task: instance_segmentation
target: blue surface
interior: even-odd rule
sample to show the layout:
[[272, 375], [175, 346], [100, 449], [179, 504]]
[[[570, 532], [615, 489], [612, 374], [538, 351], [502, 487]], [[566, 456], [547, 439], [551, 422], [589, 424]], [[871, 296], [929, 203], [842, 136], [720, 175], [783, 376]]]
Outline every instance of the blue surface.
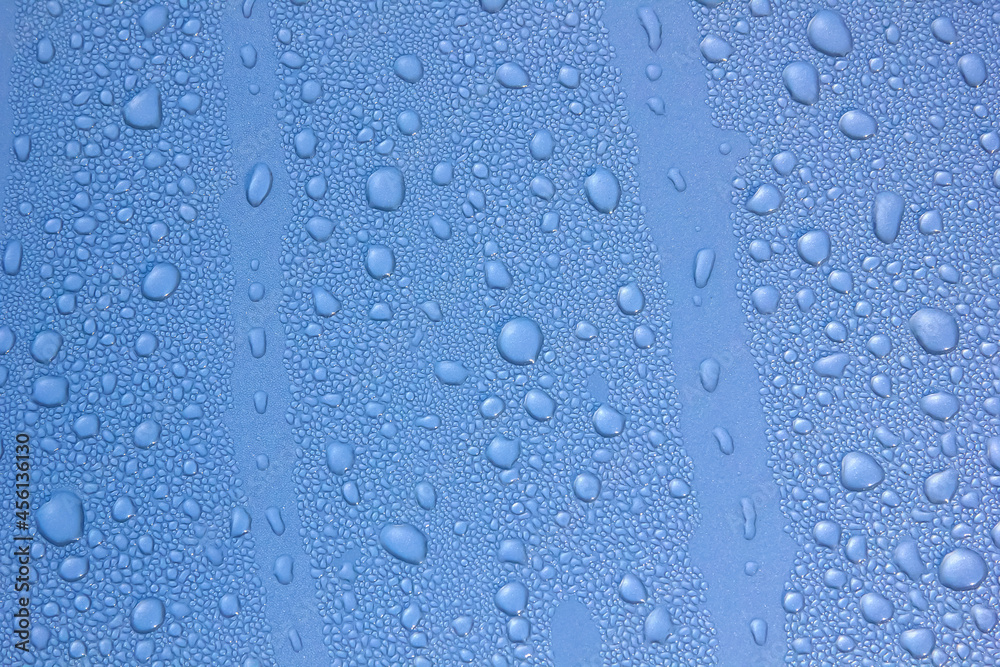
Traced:
[[[5, 519], [0, 609], [13, 631], [0, 635], [0, 663], [40, 665], [689, 665], [995, 665], [1000, 655], [1000, 505], [997, 203], [997, 8], [986, 2], [904, 4], [639, 1], [622, 2], [206, 0], [0, 2], [0, 133], [13, 149], [0, 163], [3, 203], [0, 291], [0, 433]], [[31, 442], [30, 519], [16, 511], [18, 446]]]

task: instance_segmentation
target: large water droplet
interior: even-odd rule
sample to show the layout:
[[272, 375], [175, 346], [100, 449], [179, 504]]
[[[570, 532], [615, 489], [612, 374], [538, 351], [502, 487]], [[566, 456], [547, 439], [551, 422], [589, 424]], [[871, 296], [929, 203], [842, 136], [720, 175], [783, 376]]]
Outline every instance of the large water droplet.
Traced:
[[249, 204], [254, 207], [260, 206], [270, 193], [272, 187], [273, 179], [272, 173], [269, 167], [263, 163], [255, 163], [247, 175], [245, 181], [245, 192], [246, 198]]
[[143, 280], [141, 286], [141, 291], [144, 297], [150, 300], [159, 301], [167, 299], [179, 285], [181, 278], [180, 272], [177, 267], [168, 262], [160, 262], [153, 265]]
[[496, 593], [494, 597], [495, 604], [501, 611], [510, 616], [518, 616], [526, 610], [528, 597], [528, 591], [526, 587], [523, 583], [516, 581], [512, 581], [501, 587]]
[[762, 216], [772, 213], [780, 208], [783, 201], [783, 197], [781, 193], [774, 185], [768, 184], [762, 184], [757, 189], [754, 194], [747, 202], [747, 209], [751, 212]]
[[162, 122], [162, 105], [159, 90], [154, 86], [149, 86], [138, 93], [128, 102], [124, 106], [122, 111], [124, 120], [130, 127], [142, 130], [149, 130], [159, 128]]
[[530, 83], [530, 79], [526, 71], [519, 64], [508, 62], [503, 64], [497, 69], [496, 74], [497, 81], [506, 88], [511, 89], [519, 89], [527, 87]]
[[410, 54], [406, 54], [397, 58], [394, 64], [393, 69], [397, 76], [409, 83], [415, 83], [421, 79], [423, 75], [423, 66], [421, 61], [416, 55]]
[[403, 202], [405, 189], [402, 172], [397, 167], [385, 166], [377, 169], [368, 177], [366, 185], [366, 194], [369, 205], [373, 208], [383, 211], [392, 211], [398, 209]]
[[69, 382], [65, 377], [59, 376], [43, 376], [38, 378], [33, 382], [31, 396], [34, 401], [40, 405], [46, 407], [57, 407], [65, 404], [69, 398]]
[[598, 211], [602, 213], [611, 213], [618, 206], [621, 194], [621, 188], [617, 177], [610, 171], [603, 167], [596, 167], [586, 178], [584, 182], [585, 193], [590, 204]]
[[813, 230], [807, 232], [800, 237], [797, 242], [797, 251], [802, 260], [813, 266], [819, 266], [829, 259], [831, 251], [831, 242], [829, 234], [823, 230]]
[[379, 541], [382, 547], [390, 554], [401, 561], [411, 564], [420, 564], [426, 559], [427, 551], [427, 539], [423, 532], [411, 524], [391, 524], [382, 528], [379, 535]]
[[878, 124], [874, 117], [866, 112], [856, 109], [845, 112], [839, 119], [838, 126], [845, 136], [853, 140], [865, 140], [875, 135], [878, 129]]
[[853, 41], [852, 36], [842, 16], [836, 11], [824, 9], [816, 13], [807, 25], [807, 37], [810, 44], [817, 50], [827, 55], [836, 57], [845, 56], [853, 50]]
[[542, 346], [543, 338], [540, 327], [531, 319], [524, 317], [517, 317], [504, 324], [497, 339], [498, 350], [503, 358], [510, 363], [517, 365], [526, 365], [535, 363]]
[[891, 602], [881, 594], [873, 592], [863, 594], [860, 600], [860, 606], [863, 618], [870, 623], [875, 624], [879, 624], [884, 623], [891, 619], [894, 613], [894, 608]]
[[894, 192], [884, 191], [876, 194], [872, 211], [874, 232], [879, 241], [887, 244], [892, 243], [898, 235], [904, 210], [904, 199]]
[[144, 634], [152, 632], [161, 626], [165, 619], [165, 608], [163, 602], [155, 598], [144, 598], [137, 603], [133, 609], [131, 615], [131, 625], [134, 631], [138, 633]]
[[848, 490], [858, 492], [870, 490], [882, 482], [885, 475], [882, 466], [869, 454], [862, 452], [855, 451], [846, 453], [841, 461], [841, 484]]
[[909, 318], [909, 329], [922, 348], [930, 354], [939, 355], [952, 351], [957, 347], [959, 338], [959, 330], [955, 318], [950, 314], [942, 310], [934, 308], [921, 308]]
[[503, 436], [495, 436], [491, 441], [487, 447], [486, 452], [487, 459], [494, 465], [503, 469], [511, 469], [514, 465], [520, 454], [520, 444], [518, 440], [507, 438]]
[[39, 508], [36, 514], [36, 520], [39, 533], [49, 542], [57, 546], [64, 546], [79, 539], [83, 535], [84, 523], [84, 514], [82, 502], [76, 494], [68, 491], [58, 491], [53, 493], [50, 499]]
[[63, 341], [61, 334], [52, 330], [43, 330], [36, 335], [30, 347], [30, 353], [33, 359], [40, 363], [46, 364], [52, 361], [56, 356], [61, 348]]
[[967, 548], [958, 548], [949, 552], [942, 558], [938, 570], [938, 578], [944, 586], [957, 591], [966, 591], [978, 588], [986, 578], [988, 571], [987, 564], [981, 555]]

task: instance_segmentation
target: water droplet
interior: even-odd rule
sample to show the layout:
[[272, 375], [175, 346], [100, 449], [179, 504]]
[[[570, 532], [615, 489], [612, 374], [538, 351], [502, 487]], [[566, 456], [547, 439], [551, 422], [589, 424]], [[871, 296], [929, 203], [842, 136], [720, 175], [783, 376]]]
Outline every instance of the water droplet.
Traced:
[[39, 63], [46, 64], [51, 63], [55, 56], [55, 48], [51, 39], [47, 37], [42, 37], [37, 44], [36, 56]]
[[507, 470], [512, 468], [520, 455], [520, 441], [497, 435], [493, 438], [487, 447], [486, 452], [487, 459], [494, 465], [499, 468]]
[[852, 36], [842, 16], [836, 11], [823, 9], [816, 13], [809, 22], [807, 26], [807, 37], [810, 44], [818, 51], [829, 56], [838, 57], [847, 55], [853, 48], [853, 41]]
[[496, 72], [496, 78], [499, 83], [506, 88], [511, 89], [520, 89], [525, 88], [529, 85], [530, 81], [528, 74], [519, 64], [508, 62], [499, 66]]
[[705, 288], [713, 270], [715, 261], [715, 251], [711, 249], [703, 248], [696, 253], [694, 267], [694, 281], [697, 288]]
[[599, 478], [591, 472], [584, 471], [578, 474], [573, 481], [573, 490], [578, 499], [584, 502], [593, 502], [599, 497], [601, 490], [601, 483]]
[[498, 350], [503, 358], [510, 363], [517, 365], [534, 364], [542, 348], [543, 338], [540, 327], [531, 319], [524, 317], [516, 317], [508, 322], [503, 326], [497, 339]]
[[153, 265], [143, 280], [141, 286], [141, 291], [144, 297], [153, 301], [161, 301], [167, 299], [179, 285], [181, 277], [180, 272], [177, 267], [168, 262], [160, 262]]
[[47, 364], [53, 360], [59, 352], [63, 343], [63, 338], [58, 332], [51, 330], [43, 330], [36, 335], [30, 346], [30, 353], [33, 359], [38, 363]]
[[630, 282], [618, 288], [617, 297], [618, 306], [622, 313], [629, 315], [636, 315], [642, 311], [645, 306], [645, 298], [638, 285], [634, 282]]
[[251, 44], [245, 44], [240, 49], [240, 56], [242, 64], [248, 69], [252, 69], [257, 64], [257, 51]]
[[58, 568], [58, 573], [63, 580], [71, 582], [78, 581], [87, 575], [89, 571], [89, 561], [87, 557], [83, 556], [69, 556], [62, 561]]
[[249, 330], [247, 335], [251, 356], [256, 359], [262, 358], [266, 353], [266, 331], [261, 327], [254, 327]]
[[605, 214], [610, 213], [616, 209], [620, 201], [621, 189], [618, 179], [611, 171], [603, 167], [596, 167], [586, 178], [584, 182], [585, 193], [590, 204], [598, 211]]
[[396, 167], [386, 166], [377, 169], [368, 177], [366, 185], [366, 194], [368, 203], [372, 208], [383, 211], [393, 211], [399, 208], [403, 202], [405, 190], [403, 174]]
[[143, 449], [147, 449], [158, 443], [161, 435], [161, 427], [159, 423], [152, 419], [146, 419], [139, 423], [133, 431], [133, 441], [136, 446]]
[[891, 619], [895, 611], [891, 602], [881, 594], [872, 592], [861, 595], [860, 606], [863, 618], [870, 623], [875, 624], [879, 624], [884, 623]]
[[314, 286], [311, 291], [314, 303], [314, 308], [317, 314], [323, 317], [330, 317], [335, 314], [341, 309], [342, 305], [339, 299], [330, 292], [324, 288], [319, 286]]
[[69, 399], [69, 382], [65, 377], [59, 376], [43, 376], [38, 378], [33, 382], [31, 396], [33, 401], [44, 407], [57, 407], [65, 404]]
[[414, 565], [422, 563], [427, 557], [427, 539], [423, 532], [411, 524], [403, 524], [391, 524], [383, 527], [379, 534], [379, 541], [382, 547], [392, 556], [403, 562]]
[[958, 66], [963, 79], [968, 86], [973, 87], [978, 87], [986, 82], [987, 74], [986, 65], [984, 60], [979, 54], [966, 54], [959, 58], [958, 62]]
[[416, 55], [410, 54], [405, 54], [397, 58], [394, 63], [393, 70], [400, 79], [411, 84], [419, 81], [423, 75], [423, 66], [421, 61]]
[[618, 436], [623, 432], [625, 424], [625, 419], [622, 414], [607, 404], [602, 404], [594, 413], [592, 420], [595, 429], [598, 434], [607, 438]]
[[665, 644], [672, 629], [669, 607], [660, 605], [653, 608], [645, 619], [643, 629], [645, 642], [652, 644], [655, 643]]
[[149, 37], [157, 33], [167, 25], [169, 18], [168, 11], [166, 7], [160, 4], [154, 4], [147, 9], [140, 17], [138, 21], [139, 25], [145, 36]]
[[138, 93], [128, 102], [124, 106], [122, 111], [124, 120], [130, 127], [141, 130], [152, 130], [160, 127], [162, 122], [162, 104], [159, 90], [154, 86], [149, 86]]
[[844, 135], [853, 140], [865, 140], [875, 135], [878, 129], [878, 124], [874, 117], [866, 112], [856, 109], [845, 112], [841, 117], [837, 125]]
[[900, 635], [899, 641], [900, 645], [912, 657], [916, 659], [926, 658], [934, 648], [935, 644], [935, 637], [933, 632], [926, 628], [912, 628], [903, 631]]
[[845, 353], [833, 353], [835, 354], [826, 355], [817, 360], [813, 365], [813, 369], [816, 374], [821, 377], [840, 378], [844, 375], [846, 368], [851, 361], [851, 357]]
[[459, 385], [465, 382], [469, 375], [468, 371], [462, 363], [458, 361], [443, 361], [433, 364], [434, 373], [440, 382], [447, 385]]
[[783, 197], [781, 193], [774, 185], [768, 184], [762, 184], [757, 189], [754, 194], [747, 202], [747, 209], [751, 212], [763, 216], [777, 211], [780, 207], [783, 201]]
[[959, 329], [954, 317], [948, 313], [939, 309], [931, 308], [922, 308], [912, 315], [909, 320], [909, 326], [910, 330], [922, 348], [930, 354], [939, 355], [952, 351], [957, 347], [959, 338]]
[[655, 52], [660, 48], [662, 41], [662, 26], [658, 16], [653, 8], [646, 6], [641, 6], [637, 8], [637, 15], [643, 28], [646, 33], [649, 49]]
[[850, 491], [860, 492], [869, 490], [877, 486], [884, 480], [885, 474], [881, 465], [870, 455], [864, 452], [854, 451], [844, 455], [841, 461], [841, 470], [840, 479], [843, 486]]
[[926, 568], [921, 559], [916, 541], [910, 538], [902, 538], [893, 552], [893, 563], [897, 565], [905, 574], [915, 581], [919, 581], [921, 576], [926, 572]]
[[326, 462], [329, 470], [336, 475], [344, 475], [354, 465], [355, 457], [354, 448], [350, 445], [342, 442], [334, 441], [329, 443], [326, 448]]
[[480, 6], [485, 11], [492, 14], [501, 11], [506, 4], [507, 0], [480, 0]]
[[254, 207], [260, 206], [270, 193], [272, 187], [273, 179], [272, 173], [269, 167], [263, 163], [255, 163], [248, 173], [245, 182], [245, 192], [246, 198], [249, 204]]
[[68, 491], [55, 491], [49, 500], [38, 509], [35, 516], [39, 533], [50, 543], [57, 546], [66, 546], [82, 537], [84, 528], [84, 514], [82, 502], [76, 494]]
[[155, 631], [164, 623], [166, 610], [162, 601], [155, 598], [142, 598], [133, 608], [130, 621], [131, 626], [136, 633], [146, 634]]
[[275, 559], [272, 570], [273, 574], [278, 582], [283, 585], [288, 585], [292, 583], [294, 576], [294, 561], [291, 555], [286, 554], [282, 554]]
[[23, 253], [23, 246], [21, 241], [16, 239], [12, 239], [7, 242], [4, 250], [2, 262], [3, 266], [3, 270], [6, 275], [12, 276], [17, 275], [20, 271]]
[[539, 129], [533, 135], [529, 143], [529, 151], [534, 160], [546, 160], [551, 159], [554, 153], [555, 141], [552, 133], [545, 129]]
[[389, 277], [393, 272], [395, 268], [395, 258], [392, 250], [384, 245], [374, 245], [368, 248], [365, 259], [365, 268], [370, 276], [378, 280], [382, 280]]
[[957, 491], [959, 479], [957, 471], [950, 469], [929, 475], [924, 481], [924, 494], [928, 501], [934, 504], [943, 504], [949, 502]]
[[626, 573], [623, 577], [619, 584], [619, 593], [622, 599], [627, 602], [633, 604], [637, 604], [645, 601], [648, 594], [644, 585], [640, 579], [633, 573]]
[[796, 245], [798, 253], [801, 259], [811, 265], [816, 266], [822, 265], [830, 258], [831, 248], [831, 242], [829, 234], [823, 230], [811, 230], [802, 235], [798, 240]]
[[768, 285], [756, 288], [751, 295], [751, 299], [754, 306], [757, 311], [762, 314], [773, 314], [777, 309], [779, 302], [780, 294], [776, 288]]
[[712, 432], [713, 435], [721, 452], [725, 455], [731, 455], [734, 451], [734, 442], [730, 433], [723, 427], [715, 427]]
[[938, 568], [938, 578], [943, 585], [955, 591], [967, 591], [977, 589], [986, 578], [988, 571], [985, 560], [976, 552], [966, 548], [957, 548], [946, 554], [942, 559]]
[[721, 374], [721, 366], [715, 358], [710, 357], [703, 360], [699, 366], [699, 379], [704, 389], [708, 392], [714, 392], [718, 386]]
[[957, 38], [957, 33], [951, 20], [946, 17], [939, 17], [932, 21], [931, 26], [931, 30], [934, 37], [939, 41], [946, 44], [952, 44]]
[[947, 392], [934, 392], [921, 398], [919, 402], [922, 411], [929, 416], [939, 421], [946, 421], [952, 418], [958, 411], [960, 406], [958, 399], [952, 394]]
[[499, 588], [494, 596], [494, 601], [498, 609], [509, 616], [519, 616], [527, 609], [528, 591], [526, 587], [523, 583], [516, 581], [511, 581]]
[[523, 404], [526, 411], [533, 419], [540, 421], [546, 421], [550, 419], [554, 416], [556, 405], [555, 400], [542, 390], [536, 388], [528, 391], [524, 399]]
[[726, 61], [733, 54], [733, 48], [727, 41], [716, 35], [709, 34], [700, 42], [700, 49], [703, 56], [709, 63], [718, 63]]
[[875, 235], [882, 242], [888, 244], [893, 242], [898, 235], [904, 210], [904, 202], [901, 196], [892, 192], [884, 191], [876, 194], [872, 212]]
[[753, 640], [758, 646], [762, 646], [766, 643], [767, 637], [767, 632], [768, 628], [767, 623], [763, 619], [755, 618], [750, 621], [750, 629]]
[[300, 159], [308, 159], [315, 156], [318, 144], [318, 138], [312, 128], [304, 128], [295, 135], [293, 142], [294, 151]]

